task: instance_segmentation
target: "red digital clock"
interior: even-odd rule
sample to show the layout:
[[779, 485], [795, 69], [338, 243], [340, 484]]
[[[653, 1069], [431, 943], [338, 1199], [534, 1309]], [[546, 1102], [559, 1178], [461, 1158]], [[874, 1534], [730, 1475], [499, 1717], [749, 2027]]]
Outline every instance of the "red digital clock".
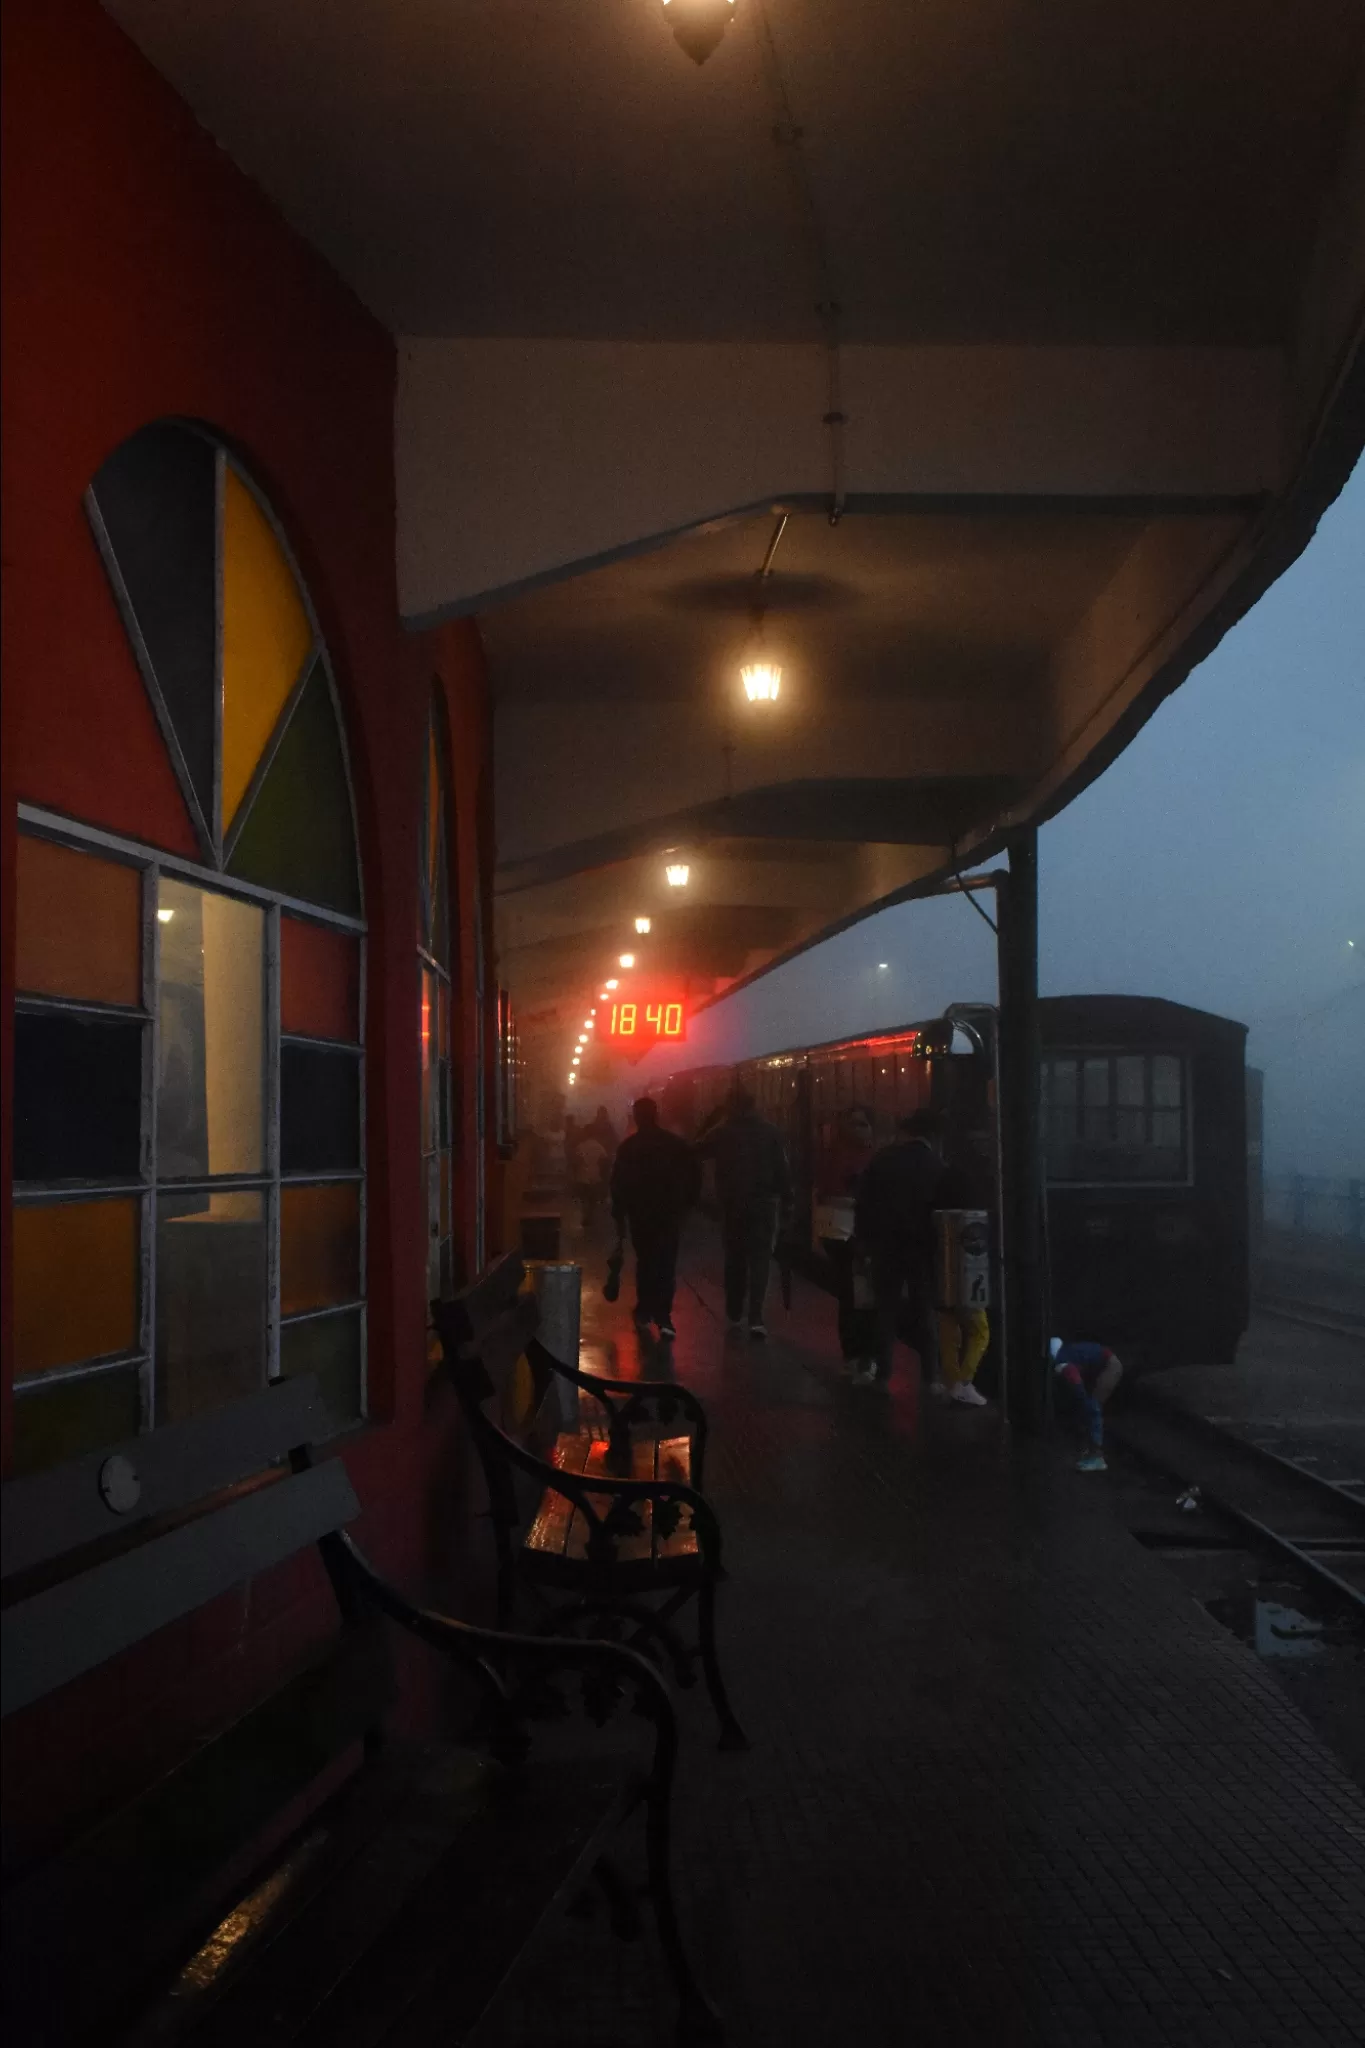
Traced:
[[629, 1060], [638, 1059], [660, 1042], [679, 1043], [686, 1039], [687, 1014], [685, 1002], [674, 992], [641, 989], [627, 993], [623, 992], [598, 1007], [599, 1036]]

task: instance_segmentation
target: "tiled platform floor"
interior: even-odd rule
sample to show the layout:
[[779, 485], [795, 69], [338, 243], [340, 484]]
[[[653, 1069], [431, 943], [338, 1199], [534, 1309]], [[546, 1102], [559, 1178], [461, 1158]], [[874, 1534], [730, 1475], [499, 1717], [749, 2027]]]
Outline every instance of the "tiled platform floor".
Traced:
[[[1222, 1630], [1108, 1510], [1104, 1479], [1076, 1474], [1064, 1446], [1007, 1441], [994, 1410], [922, 1413], [903, 1357], [890, 1396], [851, 1391], [836, 1374], [832, 1302], [799, 1281], [790, 1317], [774, 1301], [767, 1347], [724, 1336], [713, 1239], [699, 1223], [678, 1308], [677, 1373], [709, 1401], [714, 1434], [708, 1488], [723, 1518], [733, 1578], [721, 1601], [722, 1655], [752, 1751], [719, 1755], [704, 1693], [682, 1695], [687, 1747], [678, 1800], [678, 1877], [690, 1938], [734, 2048], [816, 2048], [816, 2044], [1360, 2043], [1365, 2036], [1365, 1800], [1252, 1653]], [[570, 1921], [540, 1943], [480, 2043], [630, 2044], [668, 2041], [671, 2001], [644, 1948], [616, 1945], [602, 1923]], [[626, 1304], [610, 1310], [585, 1286], [585, 1356], [628, 1371], [639, 1354]]]

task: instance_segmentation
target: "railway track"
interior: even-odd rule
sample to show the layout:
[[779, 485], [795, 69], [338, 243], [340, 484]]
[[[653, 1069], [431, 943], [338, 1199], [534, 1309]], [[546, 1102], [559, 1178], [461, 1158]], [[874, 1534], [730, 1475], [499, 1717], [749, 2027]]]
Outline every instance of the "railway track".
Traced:
[[1314, 1471], [1285, 1453], [1234, 1434], [1218, 1425], [1140, 1391], [1107, 1430], [1116, 1446], [1162, 1474], [1183, 1491], [1197, 1487], [1200, 1508], [1224, 1519], [1322, 1586], [1365, 1611], [1365, 1478], [1335, 1479]]

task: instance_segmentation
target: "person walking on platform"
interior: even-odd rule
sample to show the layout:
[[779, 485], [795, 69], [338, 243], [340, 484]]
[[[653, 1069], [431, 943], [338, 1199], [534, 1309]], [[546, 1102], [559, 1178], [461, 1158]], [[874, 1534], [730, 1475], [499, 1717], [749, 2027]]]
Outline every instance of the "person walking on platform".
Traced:
[[767, 1334], [763, 1316], [772, 1255], [780, 1222], [785, 1222], [792, 1201], [792, 1177], [780, 1131], [758, 1115], [753, 1097], [737, 1086], [727, 1099], [725, 1120], [698, 1139], [694, 1156], [714, 1160], [717, 1195], [721, 1204], [726, 1315], [732, 1329], [741, 1328], [747, 1308], [750, 1339], [763, 1340]]
[[634, 1132], [625, 1138], [617, 1151], [610, 1182], [611, 1208], [623, 1238], [628, 1228], [636, 1259], [636, 1322], [656, 1325], [660, 1337], [670, 1341], [676, 1334], [672, 1312], [681, 1224], [700, 1194], [700, 1167], [687, 1142], [659, 1126], [657, 1103], [644, 1097], [633, 1104]]
[[873, 1353], [871, 1311], [857, 1300], [860, 1288], [854, 1245], [856, 1198], [860, 1177], [874, 1153], [873, 1116], [865, 1106], [855, 1103], [839, 1113], [832, 1143], [817, 1156], [815, 1191], [815, 1233], [828, 1261], [835, 1288], [839, 1342], [845, 1373], [864, 1370]]
[[1084, 1472], [1107, 1470], [1103, 1450], [1103, 1409], [1122, 1379], [1122, 1362], [1110, 1348], [1093, 1342], [1066, 1342], [1053, 1336], [1049, 1344], [1057, 1391], [1084, 1426], [1089, 1447], [1077, 1462], [1077, 1469]]
[[575, 1154], [574, 1187], [580, 1201], [582, 1222], [585, 1231], [593, 1224], [606, 1195], [609, 1170], [609, 1155], [592, 1124], [579, 1136]]
[[925, 1108], [899, 1120], [896, 1141], [876, 1152], [862, 1175], [856, 1200], [855, 1231], [858, 1247], [870, 1260], [876, 1325], [875, 1355], [871, 1364], [854, 1375], [855, 1386], [883, 1385], [889, 1380], [896, 1336], [903, 1319], [910, 1343], [919, 1356], [923, 1381], [940, 1388], [934, 1306], [933, 1253], [933, 1211], [944, 1205], [945, 1170], [939, 1151], [944, 1125], [939, 1113]]

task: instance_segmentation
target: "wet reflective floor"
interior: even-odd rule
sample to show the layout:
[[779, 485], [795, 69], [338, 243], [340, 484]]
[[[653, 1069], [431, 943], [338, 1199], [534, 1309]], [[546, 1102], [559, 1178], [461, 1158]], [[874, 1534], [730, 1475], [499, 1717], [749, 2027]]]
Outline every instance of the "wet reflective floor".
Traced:
[[[720, 1755], [703, 1692], [682, 1695], [686, 1747], [678, 1798], [677, 1875], [690, 1940], [736, 2048], [847, 2043], [1358, 2043], [1365, 2000], [1365, 1797], [1290, 1694], [1280, 1671], [1317, 1671], [1322, 1658], [1258, 1655], [1256, 1606], [1283, 1643], [1313, 1640], [1269, 1585], [1250, 1592], [1251, 1637], [1209, 1605], [1248, 1592], [1224, 1581], [1192, 1588], [1124, 1520], [1122, 1475], [1078, 1475], [1069, 1446], [1011, 1441], [995, 1410], [944, 1410], [924, 1399], [902, 1353], [890, 1393], [854, 1391], [838, 1374], [832, 1302], [797, 1279], [790, 1316], [774, 1300], [766, 1346], [725, 1334], [714, 1241], [702, 1226], [687, 1258], [670, 1367], [707, 1401], [712, 1421], [708, 1490], [723, 1521], [731, 1576], [720, 1602], [721, 1656], [752, 1750]], [[672, 2007], [648, 1942], [623, 1949], [600, 1921], [568, 1920], [537, 1949], [480, 2043], [619, 2044], [667, 2041]], [[667, 1370], [670, 1356], [631, 1327], [628, 1284], [616, 1309], [585, 1289], [585, 1357], [616, 1370]]]

